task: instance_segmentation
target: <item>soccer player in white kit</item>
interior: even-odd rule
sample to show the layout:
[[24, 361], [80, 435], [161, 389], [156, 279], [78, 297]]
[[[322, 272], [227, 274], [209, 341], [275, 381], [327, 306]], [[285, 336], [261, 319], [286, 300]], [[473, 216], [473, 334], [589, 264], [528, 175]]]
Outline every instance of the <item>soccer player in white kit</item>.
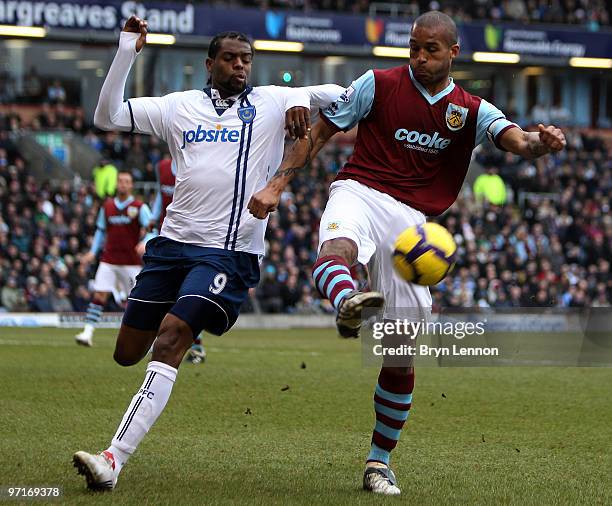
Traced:
[[323, 107], [334, 101], [343, 90], [335, 85], [296, 89], [272, 86], [252, 87], [248, 84], [253, 54], [251, 43], [242, 33], [230, 32], [219, 34], [210, 44], [206, 66], [211, 78], [210, 87], [155, 97], [122, 100], [129, 69], [146, 41], [146, 22], [134, 16], [127, 21], [120, 37], [119, 48], [102, 87], [94, 121], [99, 128], [153, 134], [166, 141], [177, 168], [175, 191], [159, 236], [147, 242], [143, 268], [130, 295], [117, 340], [114, 358], [122, 366], [134, 365], [144, 357], [155, 339], [153, 351], [142, 386], [134, 396], [107, 450], [95, 455], [79, 450], [72, 459], [80, 474], [84, 474], [89, 488], [103, 490], [114, 488], [121, 469], [163, 410], [169, 398], [182, 358], [201, 330], [220, 336], [232, 327], [250, 288], [259, 282], [259, 256], [263, 255], [266, 222], [253, 217], [246, 209], [246, 203], [274, 174], [282, 158], [286, 124], [292, 136], [304, 136], [309, 128], [309, 103]]

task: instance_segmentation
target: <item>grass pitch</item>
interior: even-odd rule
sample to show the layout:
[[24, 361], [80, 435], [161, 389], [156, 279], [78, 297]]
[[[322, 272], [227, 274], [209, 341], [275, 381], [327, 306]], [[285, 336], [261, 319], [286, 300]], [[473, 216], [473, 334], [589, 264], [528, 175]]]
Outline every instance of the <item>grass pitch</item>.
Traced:
[[392, 462], [404, 494], [398, 498], [373, 497], [361, 490], [362, 471], [373, 424], [372, 396], [378, 370], [361, 367], [360, 342], [339, 340], [332, 331], [291, 330], [267, 331], [235, 331], [221, 338], [207, 336], [208, 361], [203, 365], [183, 364], [167, 408], [124, 469], [114, 493], [90, 493], [70, 462], [75, 450], [97, 451], [107, 446], [131, 398], [143, 380], [145, 363], [126, 369], [113, 363], [114, 331], [97, 331], [94, 349], [76, 347], [70, 329], [1, 329], [0, 337], [0, 486], [60, 486], [64, 495], [54, 504], [400, 504], [612, 504], [612, 368], [420, 368], [417, 372], [413, 409]]

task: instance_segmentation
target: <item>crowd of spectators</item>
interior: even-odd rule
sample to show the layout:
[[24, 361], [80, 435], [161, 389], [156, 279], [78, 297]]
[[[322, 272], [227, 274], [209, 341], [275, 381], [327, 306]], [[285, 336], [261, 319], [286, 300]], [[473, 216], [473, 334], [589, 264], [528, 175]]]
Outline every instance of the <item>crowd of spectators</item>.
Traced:
[[364, 0], [351, 1], [347, 0], [241, 0], [230, 2], [231, 4], [270, 9], [290, 9], [308, 11], [323, 11], [350, 12], [363, 14], [378, 13], [387, 13], [411, 18], [430, 10], [440, 10], [448, 14], [458, 22], [468, 22], [473, 20], [512, 21], [523, 23], [558, 23], [588, 26], [591, 30], [610, 24], [610, 8], [607, 0], [472, 0], [468, 1], [450, 0], [395, 0], [375, 2]]
[[[455, 271], [432, 290], [435, 306], [480, 306], [509, 307], [522, 306], [608, 306], [612, 298], [610, 267], [612, 239], [612, 220], [610, 211], [611, 163], [601, 138], [588, 136], [571, 129], [567, 131], [568, 150], [530, 162], [489, 147], [477, 148], [476, 161], [488, 172], [497, 172], [508, 188], [502, 203], [496, 206], [466, 184], [458, 202], [438, 220], [454, 234], [459, 249]], [[0, 118], [0, 305], [7, 311], [85, 311], [93, 272], [79, 261], [89, 249], [101, 200], [93, 183], [65, 181], [55, 184], [35, 180], [11, 140], [11, 132], [23, 126], [16, 112]], [[252, 306], [265, 312], [317, 313], [333, 311], [327, 301], [322, 301], [311, 283], [310, 269], [316, 257], [318, 224], [332, 180], [352, 150], [350, 144], [332, 143], [313, 161], [309, 170], [298, 176], [284, 194], [278, 211], [271, 216], [266, 235], [267, 255], [263, 262], [261, 282], [252, 296]], [[79, 109], [62, 120], [65, 128], [74, 127], [90, 145], [103, 153], [108, 163], [132, 171], [138, 183], [155, 183], [155, 165], [165, 153], [165, 146], [154, 138], [94, 131], [85, 122]], [[53, 123], [48, 116], [57, 117], [58, 105], [43, 109], [28, 127]], [[361, 267], [356, 275], [362, 287], [367, 284], [367, 270]], [[110, 310], [121, 308], [112, 299]], [[155, 196], [147, 192], [145, 201]]]
[[79, 95], [78, 91], [71, 89], [72, 93], [68, 93], [66, 89], [66, 83], [55, 78], [41, 77], [33, 65], [23, 77], [23, 82], [18, 86], [14, 75], [7, 71], [0, 72], [0, 103], [4, 103], [8, 104], [17, 102], [24, 104], [36, 104], [45, 103], [53, 105], [60, 104], [78, 103]]

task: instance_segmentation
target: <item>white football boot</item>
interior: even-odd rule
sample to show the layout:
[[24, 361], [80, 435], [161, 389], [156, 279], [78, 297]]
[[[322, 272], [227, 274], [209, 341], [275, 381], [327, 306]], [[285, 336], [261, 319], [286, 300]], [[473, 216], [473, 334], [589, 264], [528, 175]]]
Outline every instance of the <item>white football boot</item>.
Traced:
[[88, 347], [91, 347], [93, 344], [92, 340], [94, 328], [91, 324], [86, 324], [84, 330], [78, 334], [75, 335], [75, 340], [77, 344]]
[[348, 338], [358, 338], [362, 320], [362, 310], [369, 307], [374, 308], [381, 308], [384, 304], [384, 298], [382, 293], [374, 291], [366, 292], [362, 292], [355, 290], [346, 295], [340, 303], [336, 320], [336, 326], [341, 337]]
[[376, 494], [387, 495], [400, 495], [401, 491], [397, 485], [396, 479], [394, 474], [390, 468], [386, 466], [376, 466], [369, 463], [365, 470], [363, 480], [363, 486], [364, 490], [370, 491]]
[[85, 475], [88, 489], [101, 491], [114, 489], [117, 481], [117, 477], [114, 470], [115, 466], [114, 458], [110, 452], [106, 451], [96, 454], [91, 454], [83, 451], [79, 451], [74, 454], [73, 459], [74, 467], [76, 467], [79, 475]]

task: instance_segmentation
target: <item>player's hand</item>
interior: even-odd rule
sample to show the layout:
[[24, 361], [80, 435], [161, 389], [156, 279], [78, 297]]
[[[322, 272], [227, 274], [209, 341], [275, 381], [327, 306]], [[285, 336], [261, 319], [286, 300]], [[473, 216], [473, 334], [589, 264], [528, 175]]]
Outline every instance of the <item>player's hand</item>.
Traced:
[[144, 241], [140, 241], [134, 248], [135, 252], [141, 257], [144, 255], [145, 251], [146, 245]]
[[140, 33], [140, 37], [136, 40], [136, 51], [139, 52], [144, 46], [146, 42], [147, 29], [148, 25], [147, 21], [140, 18], [136, 16], [131, 16], [126, 22], [122, 31], [136, 33]]
[[267, 215], [277, 209], [280, 201], [280, 194], [267, 186], [255, 193], [251, 198], [247, 206], [252, 215], [259, 219], [265, 219]]
[[82, 264], [87, 265], [88, 265], [94, 262], [96, 258], [94, 253], [90, 251], [82, 255], [80, 260]]
[[311, 128], [310, 117], [310, 109], [305, 107], [294, 107], [287, 110], [285, 127], [288, 131], [292, 139], [302, 138], [306, 137]]
[[551, 125], [546, 127], [542, 124], [538, 124], [539, 136], [541, 142], [547, 147], [550, 152], [557, 152], [565, 148], [566, 144], [566, 140], [564, 134], [560, 129], [555, 127]]

